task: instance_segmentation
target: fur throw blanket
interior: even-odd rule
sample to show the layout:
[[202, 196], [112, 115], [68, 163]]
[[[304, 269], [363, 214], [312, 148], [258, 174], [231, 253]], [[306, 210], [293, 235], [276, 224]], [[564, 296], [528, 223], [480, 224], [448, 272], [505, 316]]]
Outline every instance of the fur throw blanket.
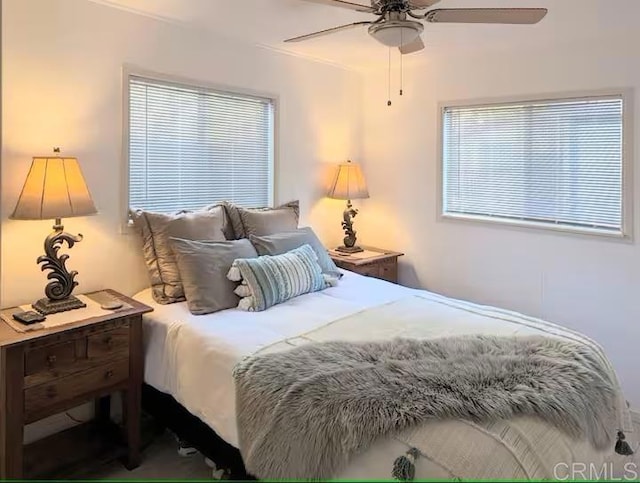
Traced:
[[576, 437], [585, 437], [599, 449], [611, 444], [616, 418], [615, 385], [599, 357], [588, 346], [546, 337], [517, 337], [468, 336], [427, 340], [397, 339], [385, 342], [365, 343], [334, 342], [309, 344], [286, 351], [252, 357], [240, 363], [235, 370], [237, 417], [241, 452], [248, 471], [256, 477], [266, 479], [326, 479], [336, 476], [355, 454], [363, 452], [377, 439], [435, 419], [459, 418], [476, 421], [511, 418], [520, 415], [536, 416]]

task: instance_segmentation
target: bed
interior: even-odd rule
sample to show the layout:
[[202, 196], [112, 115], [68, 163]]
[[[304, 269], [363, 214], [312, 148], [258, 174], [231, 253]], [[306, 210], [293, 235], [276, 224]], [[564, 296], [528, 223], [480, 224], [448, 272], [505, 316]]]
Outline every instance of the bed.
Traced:
[[[160, 404], [159, 394], [165, 394], [168, 401], [174, 401], [215, 437], [221, 439], [220, 453], [231, 457], [239, 455], [231, 448], [239, 446], [236, 424], [233, 370], [237, 363], [251, 355], [281, 350], [311, 341], [331, 340], [337, 338], [345, 340], [382, 339], [399, 336], [426, 338], [481, 333], [508, 335], [540, 334], [589, 341], [581, 335], [548, 323], [503, 310], [459, 301], [344, 271], [344, 276], [336, 287], [300, 296], [262, 312], [254, 313], [232, 309], [204, 316], [192, 316], [184, 303], [161, 305], [154, 302], [149, 289], [141, 292], [134, 298], [156, 309], [144, 321], [145, 351], [145, 381], [154, 404]], [[588, 441], [572, 438], [557, 428], [534, 417], [518, 417], [508, 421], [495, 421], [481, 424], [460, 420], [434, 421], [417, 430], [382, 439], [354, 459], [335, 476], [346, 479], [390, 478], [394, 461], [413, 445], [420, 445], [424, 456], [415, 462], [416, 478], [474, 478], [541, 479], [566, 477], [571, 463], [585, 462], [601, 466], [615, 462], [623, 464], [623, 460], [613, 456], [613, 447], [597, 451]], [[618, 418], [619, 430], [632, 431], [629, 414], [621, 400]], [[419, 320], [415, 316], [416, 310], [422, 314]]]

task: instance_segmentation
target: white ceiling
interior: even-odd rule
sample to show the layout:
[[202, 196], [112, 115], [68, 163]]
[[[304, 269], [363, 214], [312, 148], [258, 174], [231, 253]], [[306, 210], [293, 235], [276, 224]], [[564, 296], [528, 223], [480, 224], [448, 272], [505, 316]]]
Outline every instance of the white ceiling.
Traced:
[[[388, 49], [368, 36], [365, 27], [299, 43], [286, 44], [281, 41], [287, 38], [343, 24], [373, 18], [368, 14], [295, 0], [91, 0], [96, 2], [186, 24], [211, 31], [219, 35], [242, 42], [260, 45], [353, 68], [359, 68], [386, 62]], [[553, 47], [556, 43], [577, 42], [589, 42], [605, 36], [619, 36], [637, 30], [640, 19], [640, 0], [443, 0], [436, 6], [442, 8], [471, 7], [542, 7], [549, 8], [549, 14], [539, 25], [529, 26], [427, 24], [423, 36], [428, 49], [412, 56], [418, 61], [417, 56], [428, 56], [429, 52], [469, 49], [497, 49], [534, 46]], [[368, 0], [351, 0], [366, 4]]]

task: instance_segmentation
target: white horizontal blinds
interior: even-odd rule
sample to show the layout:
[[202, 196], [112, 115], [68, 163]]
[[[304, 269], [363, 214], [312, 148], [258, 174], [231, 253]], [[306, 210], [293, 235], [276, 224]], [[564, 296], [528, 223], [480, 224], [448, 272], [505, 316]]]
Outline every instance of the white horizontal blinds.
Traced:
[[273, 107], [272, 100], [226, 93], [194, 87], [171, 84], [132, 76], [129, 81], [129, 95], [130, 122], [129, 129], [129, 207], [161, 212], [172, 212], [183, 209], [197, 209], [209, 204], [225, 200], [244, 206], [265, 206], [269, 205], [273, 148]]
[[471, 107], [445, 107], [443, 123], [444, 214], [473, 215], [592, 228], [614, 232], [622, 232], [623, 120], [623, 101], [621, 97], [582, 99]]

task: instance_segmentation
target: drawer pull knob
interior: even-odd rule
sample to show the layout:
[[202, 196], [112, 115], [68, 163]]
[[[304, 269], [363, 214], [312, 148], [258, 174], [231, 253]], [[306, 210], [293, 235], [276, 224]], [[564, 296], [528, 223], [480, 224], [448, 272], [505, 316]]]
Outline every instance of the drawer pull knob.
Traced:
[[108, 338], [107, 336], [104, 340], [105, 345], [109, 348], [112, 348], [113, 346], [113, 339], [110, 335]]
[[112, 370], [110, 370], [105, 373], [105, 379], [111, 379], [114, 375], [114, 371]]
[[55, 398], [57, 395], [57, 391], [55, 387], [54, 386], [50, 386], [47, 390], [46, 393], [47, 397], [51, 399]]
[[52, 366], [56, 364], [57, 360], [57, 359], [56, 355], [49, 355], [47, 358], [47, 362], [49, 366]]

